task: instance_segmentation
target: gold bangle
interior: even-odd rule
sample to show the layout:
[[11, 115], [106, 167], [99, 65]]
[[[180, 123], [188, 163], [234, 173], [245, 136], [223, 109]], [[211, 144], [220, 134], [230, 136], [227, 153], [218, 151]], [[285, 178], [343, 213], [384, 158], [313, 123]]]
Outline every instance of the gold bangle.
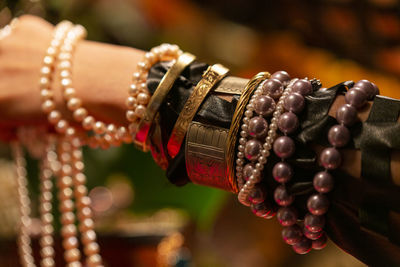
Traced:
[[234, 163], [236, 142], [238, 132], [245, 108], [249, 101], [251, 96], [256, 88], [258, 87], [261, 82], [270, 77], [270, 73], [266, 72], [260, 72], [251, 79], [247, 84], [242, 95], [240, 97], [236, 107], [234, 113], [228, 135], [227, 139], [226, 148], [226, 163], [228, 179], [231, 183], [236, 194], [239, 191], [235, 177]]
[[227, 129], [194, 121], [190, 123], [185, 144], [185, 156], [186, 168], [189, 179], [194, 183], [210, 187], [214, 187], [228, 191], [235, 192], [230, 182], [227, 178], [227, 172], [225, 156], [225, 150], [226, 140], [228, 136], [228, 129]]
[[178, 153], [185, 136], [190, 123], [193, 119], [198, 109], [205, 98], [212, 88], [229, 73], [229, 69], [219, 64], [214, 64], [207, 69], [203, 75], [202, 78], [193, 90], [192, 94], [190, 96], [186, 102], [175, 124], [168, 142], [167, 147], [168, 153], [173, 159]]
[[243, 92], [248, 81], [248, 79], [241, 78], [233, 76], [229, 76], [229, 77], [224, 78], [218, 85], [213, 92], [218, 93], [220, 93], [232, 95], [241, 95]]
[[155, 116], [164, 100], [171, 89], [174, 83], [185, 68], [197, 58], [195, 56], [189, 53], [184, 53], [179, 56], [177, 60], [167, 72], [161, 80], [156, 90], [152, 96], [146, 110], [144, 117], [140, 121], [137, 127], [136, 133], [134, 137], [134, 143], [136, 146], [144, 151], [148, 151], [148, 146], [147, 144], [149, 132]]

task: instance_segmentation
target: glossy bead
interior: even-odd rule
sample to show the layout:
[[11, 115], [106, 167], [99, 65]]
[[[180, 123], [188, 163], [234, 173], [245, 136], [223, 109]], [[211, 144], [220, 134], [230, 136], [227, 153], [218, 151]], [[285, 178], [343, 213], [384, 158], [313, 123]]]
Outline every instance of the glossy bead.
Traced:
[[250, 206], [251, 210], [256, 216], [260, 217], [264, 217], [270, 212], [270, 208], [263, 202], [261, 203], [255, 204], [251, 204]]
[[346, 103], [351, 105], [358, 109], [365, 105], [367, 101], [367, 95], [360, 89], [356, 87], [355, 87], [351, 89], [345, 94], [345, 99]]
[[82, 126], [85, 130], [91, 130], [93, 128], [95, 121], [94, 117], [90, 116], [87, 116], [87, 117], [83, 119]]
[[246, 158], [251, 161], [257, 160], [258, 157], [262, 149], [262, 145], [261, 144], [258, 140], [250, 140], [246, 142], [245, 149], [244, 153]]
[[97, 134], [104, 134], [106, 130], [106, 127], [104, 123], [100, 121], [97, 121], [93, 126], [93, 131]]
[[267, 121], [263, 118], [258, 116], [251, 118], [248, 125], [248, 132], [250, 136], [261, 138], [265, 136], [268, 130], [268, 125]]
[[284, 107], [286, 111], [290, 111], [296, 113], [298, 113], [302, 111], [305, 105], [305, 101], [303, 96], [300, 94], [295, 92], [291, 92], [285, 99], [284, 102]]
[[254, 108], [255, 112], [259, 115], [266, 116], [271, 114], [274, 112], [276, 105], [274, 100], [269, 96], [265, 95], [261, 95], [256, 98], [254, 102]]
[[287, 206], [293, 203], [294, 199], [294, 196], [289, 193], [284, 185], [281, 185], [277, 187], [274, 192], [274, 198], [277, 204], [281, 206]]
[[90, 255], [94, 254], [99, 253], [99, 246], [96, 242], [92, 242], [90, 243], [85, 246], [84, 247], [84, 252], [86, 255]]
[[357, 112], [356, 108], [348, 104], [345, 104], [338, 108], [337, 112], [336, 113], [336, 121], [337, 119], [338, 123], [343, 124], [347, 126], [351, 126], [352, 125], [356, 122], [357, 118]]
[[310, 196], [307, 202], [307, 207], [310, 213], [314, 214], [315, 215], [322, 215], [326, 213], [329, 207], [329, 201], [327, 197], [323, 194], [315, 194], [311, 196]]
[[321, 153], [319, 159], [320, 157], [320, 162], [323, 167], [327, 169], [335, 169], [339, 167], [342, 161], [340, 152], [337, 149], [333, 148], [325, 148]]
[[290, 245], [293, 245], [299, 242], [302, 238], [303, 234], [301, 229], [298, 225], [294, 224], [294, 225], [286, 227], [283, 228], [282, 233], [282, 237], [285, 242]]
[[270, 79], [276, 79], [283, 83], [283, 82], [287, 82], [290, 81], [290, 75], [285, 71], [276, 71], [278, 72], [274, 72], [270, 77]]
[[375, 96], [376, 92], [376, 88], [370, 81], [366, 80], [360, 80], [354, 84], [353, 88], [356, 87], [358, 88], [366, 94], [367, 98], [371, 100]]
[[80, 259], [80, 251], [76, 248], [72, 248], [74, 249], [66, 250], [64, 253], [64, 257], [66, 261], [66, 262], [70, 262], [77, 261]]
[[319, 172], [314, 176], [313, 183], [315, 190], [321, 193], [326, 193], [330, 192], [333, 188], [334, 184], [334, 182], [333, 178], [331, 174], [325, 171], [320, 171], [322, 172]]
[[292, 88], [292, 92], [295, 92], [300, 94], [304, 96], [310, 94], [312, 91], [312, 87], [311, 82], [305, 79], [300, 79], [293, 84]]
[[266, 197], [266, 191], [264, 187], [260, 185], [256, 185], [253, 189], [249, 194], [248, 198], [250, 202], [254, 204], [258, 204], [264, 202], [264, 201]]
[[73, 112], [73, 116], [76, 121], [79, 122], [83, 121], [83, 120], [88, 114], [87, 110], [84, 108], [79, 108], [77, 109]]
[[325, 220], [324, 216], [320, 216], [311, 214], [312, 213], [307, 213], [304, 218], [304, 225], [309, 231], [314, 232], [320, 232], [324, 226], [325, 224]]
[[88, 266], [91, 267], [96, 267], [101, 265], [101, 256], [98, 254], [94, 254], [89, 257], [88, 256], [87, 262]]
[[349, 142], [350, 138], [350, 132], [346, 126], [342, 125], [335, 125], [331, 127], [328, 133], [328, 139], [331, 145], [337, 147], [342, 147], [346, 145]]
[[288, 182], [291, 178], [293, 174], [293, 172], [292, 168], [288, 163], [284, 162], [279, 162], [274, 165], [272, 172], [273, 177], [276, 181], [280, 183], [284, 183]]
[[278, 126], [280, 131], [286, 134], [289, 134], [295, 131], [297, 128], [299, 124], [297, 116], [294, 113], [290, 112], [285, 112], [279, 117], [278, 122]]
[[312, 243], [312, 248], [316, 250], [320, 250], [326, 247], [327, 241], [327, 237], [325, 233], [323, 233], [320, 238], [316, 239], [318, 240], [313, 240]]
[[295, 224], [297, 220], [298, 216], [296, 209], [295, 209], [292, 207], [280, 207], [277, 213], [277, 218], [279, 222], [282, 226], [290, 226]]
[[293, 155], [293, 154], [295, 151], [295, 145], [293, 141], [290, 137], [284, 136], [280, 136], [282, 137], [278, 137], [273, 144], [273, 149], [276, 155], [281, 158], [288, 158]]
[[254, 169], [255, 171], [255, 165], [253, 163], [249, 163], [245, 165], [243, 169], [243, 178], [246, 182], [248, 180], [253, 173]]
[[316, 240], [322, 236], [323, 235], [323, 231], [316, 232], [312, 232], [310, 231], [306, 228], [303, 229], [303, 233], [308, 239], [312, 240]]
[[312, 248], [312, 241], [307, 238], [303, 236], [300, 241], [294, 244], [293, 247], [292, 247], [295, 252], [299, 254], [307, 254]]
[[277, 99], [282, 95], [284, 88], [283, 83], [276, 79], [269, 79], [265, 82], [264, 82], [262, 87], [263, 93], [264, 94], [271, 96], [273, 99]]
[[371, 82], [375, 90], [375, 95], [374, 96], [381, 94], [380, 93], [380, 91], [377, 85], [376, 84]]

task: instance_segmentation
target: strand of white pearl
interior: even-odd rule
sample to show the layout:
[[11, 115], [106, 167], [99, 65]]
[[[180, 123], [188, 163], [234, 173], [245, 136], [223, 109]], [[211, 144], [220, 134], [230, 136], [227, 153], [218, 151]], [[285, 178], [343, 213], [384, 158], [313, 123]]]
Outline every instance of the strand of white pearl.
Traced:
[[77, 209], [77, 213], [79, 224], [79, 229], [81, 236], [81, 241], [83, 245], [83, 250], [86, 257], [86, 262], [88, 266], [102, 266], [102, 259], [99, 253], [100, 248], [96, 240], [97, 238], [94, 229], [94, 222], [92, 218], [91, 201], [89, 197], [87, 196], [88, 192], [86, 185], [86, 177], [83, 172], [84, 170], [84, 163], [82, 157], [81, 145], [79, 139], [70, 140], [72, 145], [71, 156], [72, 178]]
[[32, 253], [31, 241], [29, 228], [31, 224], [30, 212], [31, 212], [29, 195], [27, 185], [28, 185], [26, 169], [26, 162], [23, 154], [21, 145], [18, 141], [11, 144], [11, 146], [15, 164], [16, 177], [17, 191], [19, 203], [20, 220], [19, 223], [18, 246], [19, 250], [20, 262], [23, 267], [35, 267], [34, 259]]
[[166, 44], [162, 44], [153, 48], [145, 54], [142, 60], [137, 65], [138, 70], [132, 74], [132, 83], [128, 91], [129, 96], [126, 101], [127, 110], [126, 115], [127, 120], [130, 122], [128, 130], [130, 134], [136, 134], [138, 124], [145, 114], [146, 108], [150, 98], [150, 94], [146, 82], [148, 72], [152, 66], [158, 62], [163, 61], [175, 60], [183, 53], [177, 45]]
[[[253, 115], [253, 108], [255, 100], [258, 96], [262, 95], [262, 87], [265, 82], [269, 80], [267, 79], [261, 83], [255, 91], [249, 102], [249, 103], [246, 107], [245, 115], [243, 119], [243, 123], [241, 127], [241, 131], [240, 134], [241, 136], [239, 140], [238, 151], [237, 155], [238, 159], [236, 161], [236, 175], [239, 189], [240, 189], [244, 186], [243, 171], [243, 166], [245, 161], [244, 158], [245, 157], [244, 153], [245, 145], [248, 140], [247, 138], [248, 136], [248, 125], [250, 120]], [[267, 130], [268, 132], [268, 127]]]
[[53, 140], [49, 140], [48, 144], [46, 144], [45, 154], [40, 167], [40, 209], [39, 207], [42, 225], [41, 226], [40, 248], [41, 260], [41, 267], [50, 267], [55, 266], [54, 255], [55, 255], [53, 234], [54, 230], [53, 226], [52, 203], [53, 195], [52, 191], [53, 185], [52, 178], [55, 172], [59, 171], [59, 165], [57, 161], [57, 156], [55, 150], [55, 144]]
[[[268, 154], [264, 153], [264, 154], [269, 155], [269, 151], [271, 150], [273, 143], [277, 135], [277, 131], [278, 127], [277, 124], [279, 117], [284, 111], [284, 101], [291, 91], [292, 86], [297, 79], [293, 79], [285, 89], [276, 105], [276, 108], [273, 114], [269, 127], [268, 134], [263, 145], [264, 150], [268, 151]], [[248, 196], [250, 192], [254, 187], [256, 183], [260, 180], [264, 166], [267, 162], [267, 157], [262, 155], [258, 157], [258, 163], [256, 164], [256, 168], [245, 184], [240, 190], [238, 196], [238, 201], [244, 205], [249, 206], [250, 204], [248, 200]]]

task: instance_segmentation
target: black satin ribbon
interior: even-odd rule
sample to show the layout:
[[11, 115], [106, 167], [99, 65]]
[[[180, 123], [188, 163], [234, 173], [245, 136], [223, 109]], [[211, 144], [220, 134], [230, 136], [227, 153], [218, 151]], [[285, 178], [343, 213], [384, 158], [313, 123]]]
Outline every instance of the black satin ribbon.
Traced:
[[[387, 182], [388, 167], [390, 158], [374, 152], [381, 149], [387, 153], [391, 149], [400, 149], [400, 125], [394, 122], [399, 113], [400, 102], [392, 100], [388, 102], [377, 98], [374, 104], [371, 117], [366, 123], [359, 123], [351, 127], [352, 140], [346, 148], [361, 148], [363, 154], [362, 179], [348, 175], [339, 169], [332, 172], [335, 178], [335, 189], [328, 195], [331, 200], [331, 205], [327, 217], [326, 233], [337, 245], [367, 264], [373, 266], [400, 266], [400, 247], [395, 244], [400, 244], [400, 234], [391, 232], [391, 227], [387, 222], [387, 211], [395, 211], [400, 212], [400, 191], [399, 187]], [[294, 156], [289, 160], [294, 169], [293, 181], [288, 185], [289, 189], [296, 197], [294, 205], [298, 208], [301, 219], [307, 211], [306, 204], [307, 199], [314, 191], [312, 183], [313, 175], [322, 169], [318, 165], [316, 153], [310, 148], [310, 143], [328, 146], [327, 133], [330, 127], [337, 124], [336, 120], [328, 115], [329, 110], [337, 94], [344, 94], [347, 87], [353, 84], [350, 80], [325, 90], [314, 91], [311, 95], [306, 97], [306, 103], [305, 110], [299, 115], [300, 121], [300, 126], [294, 137], [296, 144], [296, 151]], [[167, 144], [168, 139], [179, 113], [194, 87], [201, 78], [208, 65], [203, 63], [195, 62], [186, 69], [176, 82], [160, 110], [160, 120], [163, 142]], [[214, 95], [210, 94], [200, 108], [195, 120], [221, 127], [229, 128], [232, 117], [237, 101], [228, 102]], [[179, 186], [186, 184], [189, 180], [187, 176], [183, 148], [175, 159], [170, 161], [166, 174], [170, 181]], [[159, 82], [170, 66], [169, 62], [162, 62], [151, 68], [148, 78], [148, 86], [151, 92], [155, 90]], [[278, 185], [271, 176], [273, 166], [279, 159], [272, 154], [269, 158], [264, 172], [265, 178], [263, 182], [269, 192], [267, 201], [274, 202], [272, 198], [274, 188]], [[377, 160], [381, 161], [378, 173], [375, 168]], [[384, 232], [389, 238], [382, 237], [379, 232]], [[381, 171], [385, 174], [385, 178], [381, 178]], [[392, 118], [387, 122], [388, 115]], [[380, 231], [378, 226], [383, 227]]]

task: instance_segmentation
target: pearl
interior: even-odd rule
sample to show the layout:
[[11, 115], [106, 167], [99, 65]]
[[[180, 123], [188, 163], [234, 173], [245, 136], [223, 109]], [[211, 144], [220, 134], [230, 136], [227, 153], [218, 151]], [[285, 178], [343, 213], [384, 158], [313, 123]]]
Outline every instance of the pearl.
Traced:
[[283, 83], [286, 82], [288, 82], [290, 79], [290, 75], [285, 71], [276, 71], [278, 72], [274, 72], [270, 77], [270, 79], [276, 79]]
[[247, 181], [253, 173], [255, 169], [255, 168], [254, 164], [250, 163], [249, 163], [245, 165], [243, 169], [244, 180], [246, 180]]
[[278, 122], [278, 126], [281, 132], [288, 134], [293, 133], [297, 128], [299, 124], [297, 116], [294, 113], [290, 112], [285, 112], [279, 117]]
[[256, 216], [268, 219], [272, 216], [273, 216], [274, 212], [272, 205], [268, 202], [262, 202], [258, 204], [251, 204], [250, 207], [252, 211]]
[[315, 190], [321, 193], [326, 193], [330, 192], [333, 188], [334, 184], [334, 181], [332, 175], [325, 171], [321, 171], [323, 172], [319, 172], [314, 176], [313, 183]]
[[45, 100], [42, 104], [42, 110], [43, 112], [48, 113], [55, 109], [55, 105], [54, 101], [50, 100]]
[[95, 123], [93, 127], [93, 131], [97, 134], [104, 134], [106, 130], [106, 127], [104, 123], [100, 121], [99, 121], [95, 122]]
[[40, 89], [41, 100], [43, 101], [50, 100], [52, 99], [54, 95], [53, 92], [47, 89], [42, 89], [41, 91]]
[[331, 127], [328, 133], [328, 139], [331, 145], [337, 147], [342, 147], [344, 146], [349, 142], [350, 138], [350, 133], [347, 127], [346, 127], [342, 125], [335, 125]]
[[282, 137], [277, 138], [273, 144], [273, 149], [276, 155], [281, 158], [286, 158], [284, 159], [291, 157], [295, 151], [295, 145], [293, 141], [290, 137], [284, 136], [280, 136]]
[[326, 213], [329, 207], [329, 201], [327, 197], [325, 195], [321, 194], [315, 194], [311, 196], [310, 196], [307, 202], [307, 207], [310, 213], [314, 214], [315, 215], [322, 215]]
[[351, 89], [345, 94], [345, 99], [346, 103], [351, 105], [358, 109], [365, 105], [367, 101], [367, 95], [359, 88], [355, 87]]
[[138, 105], [135, 110], [135, 115], [140, 118], [144, 118], [142, 117], [144, 116], [146, 111], [146, 107], [142, 105]]
[[357, 112], [356, 108], [350, 105], [347, 104], [340, 106], [336, 113], [336, 118], [338, 122], [338, 123], [343, 124], [347, 126], [351, 126], [352, 125], [356, 122], [357, 118]]
[[87, 263], [89, 267], [96, 267], [100, 265], [101, 263], [101, 256], [98, 254], [93, 254], [95, 255], [91, 255], [87, 260]]
[[263, 94], [268, 95], [274, 99], [278, 99], [281, 96], [284, 89], [283, 83], [276, 79], [269, 79], [265, 82], [264, 82], [262, 86]]
[[282, 237], [285, 242], [290, 245], [293, 245], [299, 242], [300, 242], [301, 239], [303, 234], [302, 233], [301, 229], [298, 225], [294, 224], [294, 225], [286, 227], [283, 228], [282, 233]]
[[82, 122], [82, 127], [86, 130], [91, 130], [93, 127], [95, 123], [95, 121], [94, 117], [90, 116], [88, 116], [84, 118]]
[[374, 84], [367, 80], [360, 80], [354, 84], [353, 88], [358, 88], [362, 91], [364, 92], [368, 99], [372, 100], [374, 97], [376, 93], [376, 84], [374, 87]]
[[76, 248], [72, 248], [74, 249], [66, 250], [64, 253], [64, 257], [66, 261], [66, 262], [70, 262], [77, 261], [80, 259], [80, 251]]
[[61, 212], [66, 212], [73, 211], [74, 205], [72, 201], [70, 200], [63, 200], [60, 205], [60, 208]]
[[73, 111], [81, 107], [82, 102], [80, 102], [82, 101], [78, 98], [73, 97], [69, 99], [67, 103], [67, 106], [69, 110]]
[[306, 228], [304, 228], [303, 231], [304, 235], [309, 239], [312, 240], [316, 240], [322, 236], [323, 235], [323, 231], [317, 232], [312, 232], [310, 231]]
[[248, 132], [250, 136], [256, 137], [260, 138], [265, 137], [266, 134], [268, 129], [268, 124], [266, 120], [263, 118], [258, 116], [251, 119], [250, 119], [248, 127]]
[[99, 245], [95, 242], [91, 242], [84, 246], [84, 253], [87, 255], [91, 255], [99, 253]]
[[258, 204], [264, 202], [264, 201], [266, 197], [266, 193], [265, 189], [261, 186], [260, 185], [256, 185], [255, 187], [250, 193], [248, 197], [249, 201], [254, 204]]
[[68, 127], [68, 122], [66, 120], [60, 119], [62, 120], [59, 120], [55, 127], [56, 131], [59, 133], [64, 133]]
[[316, 250], [320, 250], [324, 248], [325, 248], [325, 247], [327, 243], [327, 237], [325, 233], [323, 233], [320, 238], [316, 239], [318, 240], [313, 240], [312, 243], [312, 248]]
[[310, 240], [305, 237], [302, 237], [300, 241], [294, 244], [293, 247], [292, 247], [295, 252], [299, 254], [306, 254], [310, 251], [312, 247], [312, 243], [311, 240]]
[[73, 118], [78, 122], [82, 122], [88, 114], [87, 110], [86, 109], [81, 107], [82, 108], [77, 108], [73, 113]]
[[76, 236], [77, 232], [76, 226], [73, 224], [70, 224], [62, 226], [61, 231], [61, 235], [65, 238], [73, 236]]
[[293, 92], [294, 93], [289, 94], [284, 100], [283, 107], [284, 105], [285, 110], [290, 111], [296, 113], [298, 113], [302, 111], [305, 105], [305, 101], [303, 96], [301, 94]]
[[61, 222], [63, 225], [72, 224], [73, 224], [75, 220], [75, 216], [73, 212], [69, 211], [69, 212], [62, 213], [61, 216]]
[[48, 120], [52, 125], [56, 124], [60, 121], [61, 117], [61, 113], [58, 111], [54, 110], [50, 112], [48, 116]]
[[89, 230], [83, 233], [82, 234], [81, 239], [82, 237], [82, 243], [85, 244], [85, 245], [95, 241], [96, 239], [96, 234], [93, 230]]
[[340, 153], [337, 149], [333, 148], [326, 148], [321, 152], [320, 157], [320, 162], [323, 167], [327, 169], [337, 169], [340, 165], [342, 161]]
[[253, 140], [255, 139], [248, 141], [245, 146], [245, 152], [244, 150], [245, 156], [246, 158], [251, 161], [257, 160], [258, 157], [261, 151], [262, 147], [261, 143], [257, 140]]
[[144, 105], [148, 103], [150, 98], [148, 94], [146, 93], [139, 93], [137, 97], [137, 100], [139, 104]]
[[274, 192], [274, 198], [277, 204], [281, 206], [287, 206], [293, 203], [294, 199], [294, 196], [289, 193], [284, 185], [281, 185], [277, 187]]
[[293, 172], [292, 168], [288, 163], [284, 162], [279, 162], [274, 165], [272, 172], [273, 177], [276, 181], [280, 183], [284, 183], [288, 182], [291, 178], [293, 174]]
[[78, 241], [78, 239], [74, 236], [70, 236], [72, 237], [69, 237], [65, 239], [64, 238], [63, 245], [64, 249], [67, 250], [75, 248], [77, 248], [79, 244]]
[[300, 79], [293, 84], [292, 88], [292, 92], [298, 93], [304, 96], [310, 94], [312, 91], [312, 87], [311, 82], [305, 79]]
[[292, 207], [280, 207], [277, 213], [277, 218], [279, 222], [282, 226], [290, 226], [295, 224], [297, 220], [298, 214], [297, 216], [297, 211]]

